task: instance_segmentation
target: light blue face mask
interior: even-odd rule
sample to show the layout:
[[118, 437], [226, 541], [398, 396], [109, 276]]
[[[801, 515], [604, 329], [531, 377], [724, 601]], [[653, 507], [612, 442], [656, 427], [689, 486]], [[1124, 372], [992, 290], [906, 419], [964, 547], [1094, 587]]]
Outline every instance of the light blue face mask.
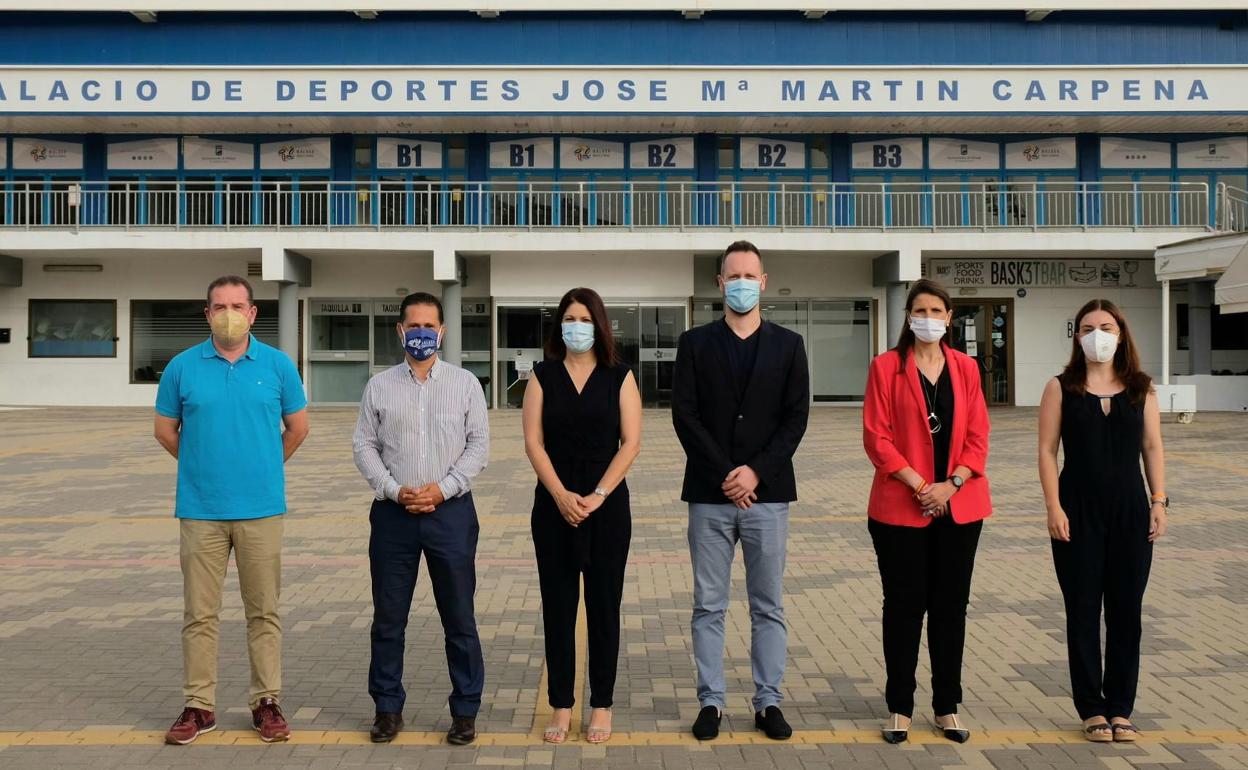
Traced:
[[725, 282], [725, 300], [728, 306], [734, 311], [741, 314], [748, 313], [759, 304], [761, 281], [746, 279], [736, 279]]
[[577, 322], [563, 322], [561, 326], [563, 340], [568, 349], [577, 353], [583, 353], [588, 351], [594, 346], [594, 327], [593, 323]]

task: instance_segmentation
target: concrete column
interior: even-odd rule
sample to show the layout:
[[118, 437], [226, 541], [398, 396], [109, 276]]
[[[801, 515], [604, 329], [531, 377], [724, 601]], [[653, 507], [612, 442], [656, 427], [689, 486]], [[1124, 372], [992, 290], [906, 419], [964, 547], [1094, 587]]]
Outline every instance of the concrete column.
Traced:
[[462, 365], [462, 287], [458, 281], [441, 281], [442, 287], [442, 294], [441, 298], [444, 316], [444, 331], [440, 356], [443, 360], [456, 365]]
[[1170, 382], [1171, 330], [1171, 303], [1170, 280], [1162, 280], [1162, 289], [1161, 321], [1162, 331], [1162, 384], [1168, 386]]
[[895, 345], [906, 323], [905, 312], [905, 305], [909, 284], [902, 282], [892, 282], [887, 285], [885, 306], [886, 326], [886, 348], [890, 348]]
[[1205, 281], [1197, 281], [1188, 284], [1188, 321], [1190, 365], [1190, 372], [1194, 375], [1209, 375], [1212, 370], [1211, 318], [1213, 299], [1213, 283]]
[[279, 348], [298, 364], [299, 360], [298, 331], [299, 317], [298, 313], [299, 297], [299, 285], [294, 282], [284, 282], [278, 282], [279, 292], [278, 320], [279, 332]]

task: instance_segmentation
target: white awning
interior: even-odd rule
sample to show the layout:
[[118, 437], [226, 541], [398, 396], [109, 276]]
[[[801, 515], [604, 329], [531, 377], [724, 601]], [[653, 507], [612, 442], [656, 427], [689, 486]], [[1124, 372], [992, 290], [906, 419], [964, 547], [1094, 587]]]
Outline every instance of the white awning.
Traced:
[[1248, 234], [1243, 232], [1206, 236], [1161, 246], [1156, 249], [1154, 265], [1156, 276], [1159, 281], [1172, 281], [1213, 278], [1225, 273], [1237, 259], [1248, 269], [1248, 257], [1241, 256], [1248, 251]]
[[1244, 248], [1222, 275], [1215, 285], [1215, 302], [1223, 314], [1229, 313], [1248, 312], [1248, 247]]

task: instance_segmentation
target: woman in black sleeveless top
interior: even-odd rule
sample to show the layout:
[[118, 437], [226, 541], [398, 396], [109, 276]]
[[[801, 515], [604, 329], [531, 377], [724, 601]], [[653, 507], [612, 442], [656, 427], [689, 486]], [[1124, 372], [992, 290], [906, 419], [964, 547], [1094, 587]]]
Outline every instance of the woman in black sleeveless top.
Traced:
[[[1153, 543], [1165, 533], [1168, 504], [1158, 401], [1147, 374], [1140, 371], [1137, 351], [1120, 310], [1108, 300], [1092, 300], [1078, 312], [1071, 360], [1062, 375], [1047, 384], [1040, 407], [1039, 470], [1046, 502], [1054, 562], [1066, 609], [1068, 651], [1073, 699], [1088, 740], [1130, 742], [1139, 734], [1130, 720], [1136, 694], [1140, 657], [1142, 603], [1151, 565]], [[1102, 604], [1106, 629], [1104, 666], [1101, 658], [1100, 631]], [[1059, 477], [1057, 466], [1059, 441], [1066, 459]], [[1141, 455], [1151, 498], [1140, 471]]]
[[586, 739], [601, 744], [610, 738], [612, 701], [618, 661], [621, 601], [631, 530], [629, 495], [624, 476], [640, 450], [641, 401], [638, 386], [629, 366], [619, 361], [601, 297], [591, 289], [577, 288], [565, 294], [555, 315], [560, 321], [546, 342], [547, 360], [535, 366], [524, 395], [523, 418], [526, 453], [538, 476], [531, 521], [542, 599], [549, 702], [555, 712], [543, 738], [552, 744], [566, 741], [574, 703], [575, 633], [581, 577], [583, 573], [588, 632], [588, 674], [592, 711]]

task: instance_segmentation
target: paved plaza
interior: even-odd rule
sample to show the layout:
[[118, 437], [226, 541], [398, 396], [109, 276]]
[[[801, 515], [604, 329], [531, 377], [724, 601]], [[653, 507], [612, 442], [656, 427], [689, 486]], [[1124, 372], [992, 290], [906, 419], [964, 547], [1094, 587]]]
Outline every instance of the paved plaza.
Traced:
[[801, 500], [793, 509], [787, 580], [790, 656], [783, 707], [797, 734], [786, 744], [771, 743], [754, 731], [750, 709], [749, 624], [740, 559], [734, 569], [734, 600], [728, 619], [729, 706], [721, 739], [699, 746], [686, 732], [697, 711], [689, 634], [692, 582], [679, 489], [683, 458], [666, 411], [646, 412], [642, 455], [630, 475], [634, 520], [613, 738], [608, 747], [589, 747], [577, 727], [567, 746], [552, 748], [539, 740], [546, 719], [539, 591], [529, 531], [533, 475], [523, 454], [518, 412], [493, 412], [491, 464], [474, 489], [481, 520], [477, 609], [486, 658], [486, 693], [475, 747], [445, 746], [448, 684], [441, 635], [427, 580], [423, 574], [408, 633], [406, 733], [390, 746], [368, 744], [373, 707], [366, 690], [371, 609], [367, 557], [369, 491], [350, 460], [354, 409], [312, 409], [310, 438], [290, 464], [282, 602], [285, 633], [283, 705], [296, 733], [291, 743], [264, 746], [250, 729], [242, 607], [232, 566], [223, 613], [217, 731], [184, 748], [161, 745], [161, 735], [181, 709], [181, 581], [172, 508], [175, 464], [151, 438], [151, 411], [118, 409], [11, 410], [0, 415], [0, 767], [398, 767], [499, 766], [661, 768], [976, 767], [1248, 768], [1248, 415], [1200, 414], [1190, 426], [1165, 418], [1172, 531], [1157, 549], [1146, 605], [1144, 652], [1136, 722], [1146, 733], [1138, 745], [1090, 745], [1080, 739], [1068, 692], [1062, 604], [1051, 561], [1035, 467], [1034, 409], [994, 410], [990, 475], [997, 512], [983, 532], [971, 601], [963, 717], [975, 732], [970, 744], [957, 746], [931, 734], [925, 652], [911, 743], [893, 748], [877, 737], [885, 710], [879, 622], [881, 594], [864, 513], [871, 468], [861, 448], [859, 409], [816, 409], [796, 462]]

